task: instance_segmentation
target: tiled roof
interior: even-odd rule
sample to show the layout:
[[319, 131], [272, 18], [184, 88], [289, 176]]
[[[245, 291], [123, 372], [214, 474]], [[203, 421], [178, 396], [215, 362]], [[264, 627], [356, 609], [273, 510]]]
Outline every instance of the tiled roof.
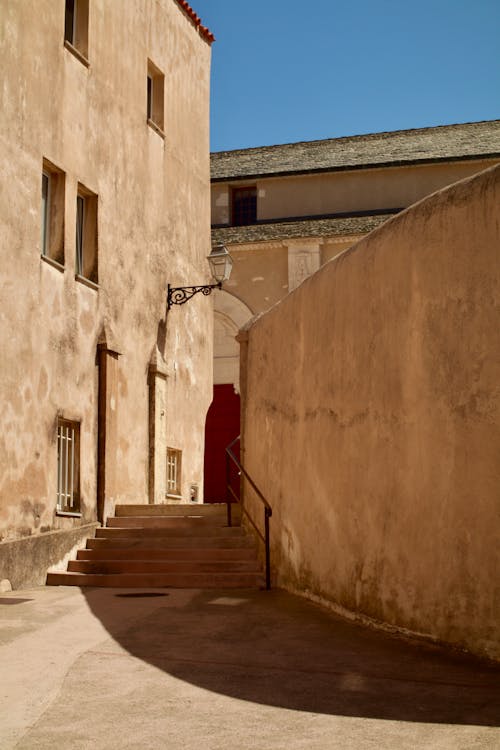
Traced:
[[392, 212], [388, 214], [383, 214], [353, 217], [311, 219], [288, 222], [279, 222], [241, 226], [219, 227], [212, 229], [212, 244], [242, 244], [305, 237], [315, 237], [353, 235], [368, 233], [395, 214]]
[[184, 11], [193, 22], [200, 34], [206, 41], [210, 43], [216, 40], [214, 36], [206, 26], [202, 25], [201, 19], [196, 13], [186, 0], [176, 0], [178, 4]]
[[211, 153], [212, 180], [238, 179], [311, 172], [332, 171], [391, 165], [449, 160], [477, 159], [483, 157], [500, 157], [500, 120], [487, 121], [372, 134], [220, 152]]

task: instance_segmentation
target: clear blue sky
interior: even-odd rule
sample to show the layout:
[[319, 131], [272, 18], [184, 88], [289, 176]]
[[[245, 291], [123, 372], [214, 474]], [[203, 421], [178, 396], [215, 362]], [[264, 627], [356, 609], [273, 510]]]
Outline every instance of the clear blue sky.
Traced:
[[500, 118], [500, 0], [243, 0], [190, 0], [192, 6], [216, 37], [212, 52], [211, 150], [221, 150], [391, 130]]

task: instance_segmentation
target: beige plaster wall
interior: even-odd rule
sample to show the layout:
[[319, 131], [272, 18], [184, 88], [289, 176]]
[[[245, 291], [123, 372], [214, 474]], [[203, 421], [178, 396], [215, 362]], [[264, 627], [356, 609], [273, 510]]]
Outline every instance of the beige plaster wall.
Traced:
[[[495, 160], [479, 160], [475, 161], [398, 167], [389, 167], [322, 174], [314, 174], [284, 177], [270, 177], [243, 183], [257, 186], [257, 216], [258, 220], [371, 210], [406, 207], [436, 190], [480, 171], [494, 164]], [[230, 224], [230, 186], [226, 183], [212, 183], [212, 224]], [[230, 185], [238, 186], [240, 182], [236, 181]]]
[[[317, 269], [310, 269], [310, 264], [305, 263], [303, 269], [294, 269], [294, 251], [312, 251], [317, 250], [317, 264], [322, 265], [341, 253], [357, 241], [360, 237], [341, 236], [343, 237], [322, 237], [257, 243], [245, 245], [233, 245], [228, 242], [227, 247], [234, 261], [231, 277], [224, 285], [224, 289], [245, 305], [254, 314], [266, 311], [284, 297], [308, 275]], [[232, 317], [231, 311], [226, 312], [233, 321], [237, 318]]]
[[[242, 364], [244, 463], [273, 507], [271, 553], [275, 583], [380, 621], [500, 659], [499, 612], [500, 404], [500, 170], [499, 166], [436, 193], [383, 225], [314, 275], [251, 326]], [[254, 508], [254, 498], [247, 496], [248, 506]]]
[[224, 289], [242, 301], [254, 313], [268, 309], [283, 297], [288, 291], [288, 251], [286, 243], [261, 243], [245, 246], [227, 245], [234, 262], [233, 269], [229, 281], [224, 284]]
[[[187, 501], [190, 482], [198, 483], [202, 498], [204, 418], [211, 398], [212, 321], [210, 299], [197, 299], [166, 314], [166, 286], [208, 282], [206, 258], [210, 250], [208, 113], [210, 48], [174, 0], [131, 0], [126, 3], [91, 0], [89, 27], [89, 68], [63, 46], [65, 0], [40, 0], [35, 6], [28, 0], [5, 0], [0, 7], [1, 86], [0, 181], [2, 268], [0, 347], [0, 542], [95, 521], [96, 515], [97, 431], [97, 342], [105, 337], [108, 346], [119, 353], [109, 405], [115, 421], [107, 461], [115, 460], [108, 489], [108, 512], [116, 502], [148, 502], [149, 445], [148, 440], [148, 366], [153, 358], [168, 375], [162, 398], [165, 424], [156, 451], [164, 454], [167, 444], [183, 450], [183, 493]], [[81, 519], [56, 517], [56, 415], [81, 421]], [[56, 269], [40, 258], [41, 174], [44, 157], [66, 173], [64, 270]], [[92, 289], [75, 279], [75, 200], [79, 181], [98, 195], [99, 290]], [[146, 123], [146, 79], [148, 58], [165, 74], [165, 138]], [[157, 478], [156, 497], [165, 486], [165, 475]]]

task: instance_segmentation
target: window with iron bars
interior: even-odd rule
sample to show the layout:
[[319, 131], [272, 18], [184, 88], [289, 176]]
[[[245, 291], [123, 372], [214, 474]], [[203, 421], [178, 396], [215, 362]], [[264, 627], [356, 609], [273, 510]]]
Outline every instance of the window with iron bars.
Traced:
[[257, 191], [255, 186], [249, 186], [240, 188], [233, 188], [232, 193], [232, 225], [236, 226], [249, 225], [255, 223], [257, 219]]
[[57, 425], [57, 508], [58, 512], [80, 513], [80, 491], [79, 487], [80, 471], [80, 423], [59, 418]]
[[182, 452], [183, 451], [171, 448], [167, 448], [167, 495], [181, 496], [181, 472]]

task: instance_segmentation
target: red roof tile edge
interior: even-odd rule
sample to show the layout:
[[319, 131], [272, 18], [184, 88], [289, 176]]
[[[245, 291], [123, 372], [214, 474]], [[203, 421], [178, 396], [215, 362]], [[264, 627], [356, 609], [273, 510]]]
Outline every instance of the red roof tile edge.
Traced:
[[178, 4], [184, 11], [193, 22], [200, 34], [207, 42], [212, 43], [215, 39], [215, 37], [209, 29], [201, 23], [201, 19], [196, 13], [186, 0], [176, 0]]

